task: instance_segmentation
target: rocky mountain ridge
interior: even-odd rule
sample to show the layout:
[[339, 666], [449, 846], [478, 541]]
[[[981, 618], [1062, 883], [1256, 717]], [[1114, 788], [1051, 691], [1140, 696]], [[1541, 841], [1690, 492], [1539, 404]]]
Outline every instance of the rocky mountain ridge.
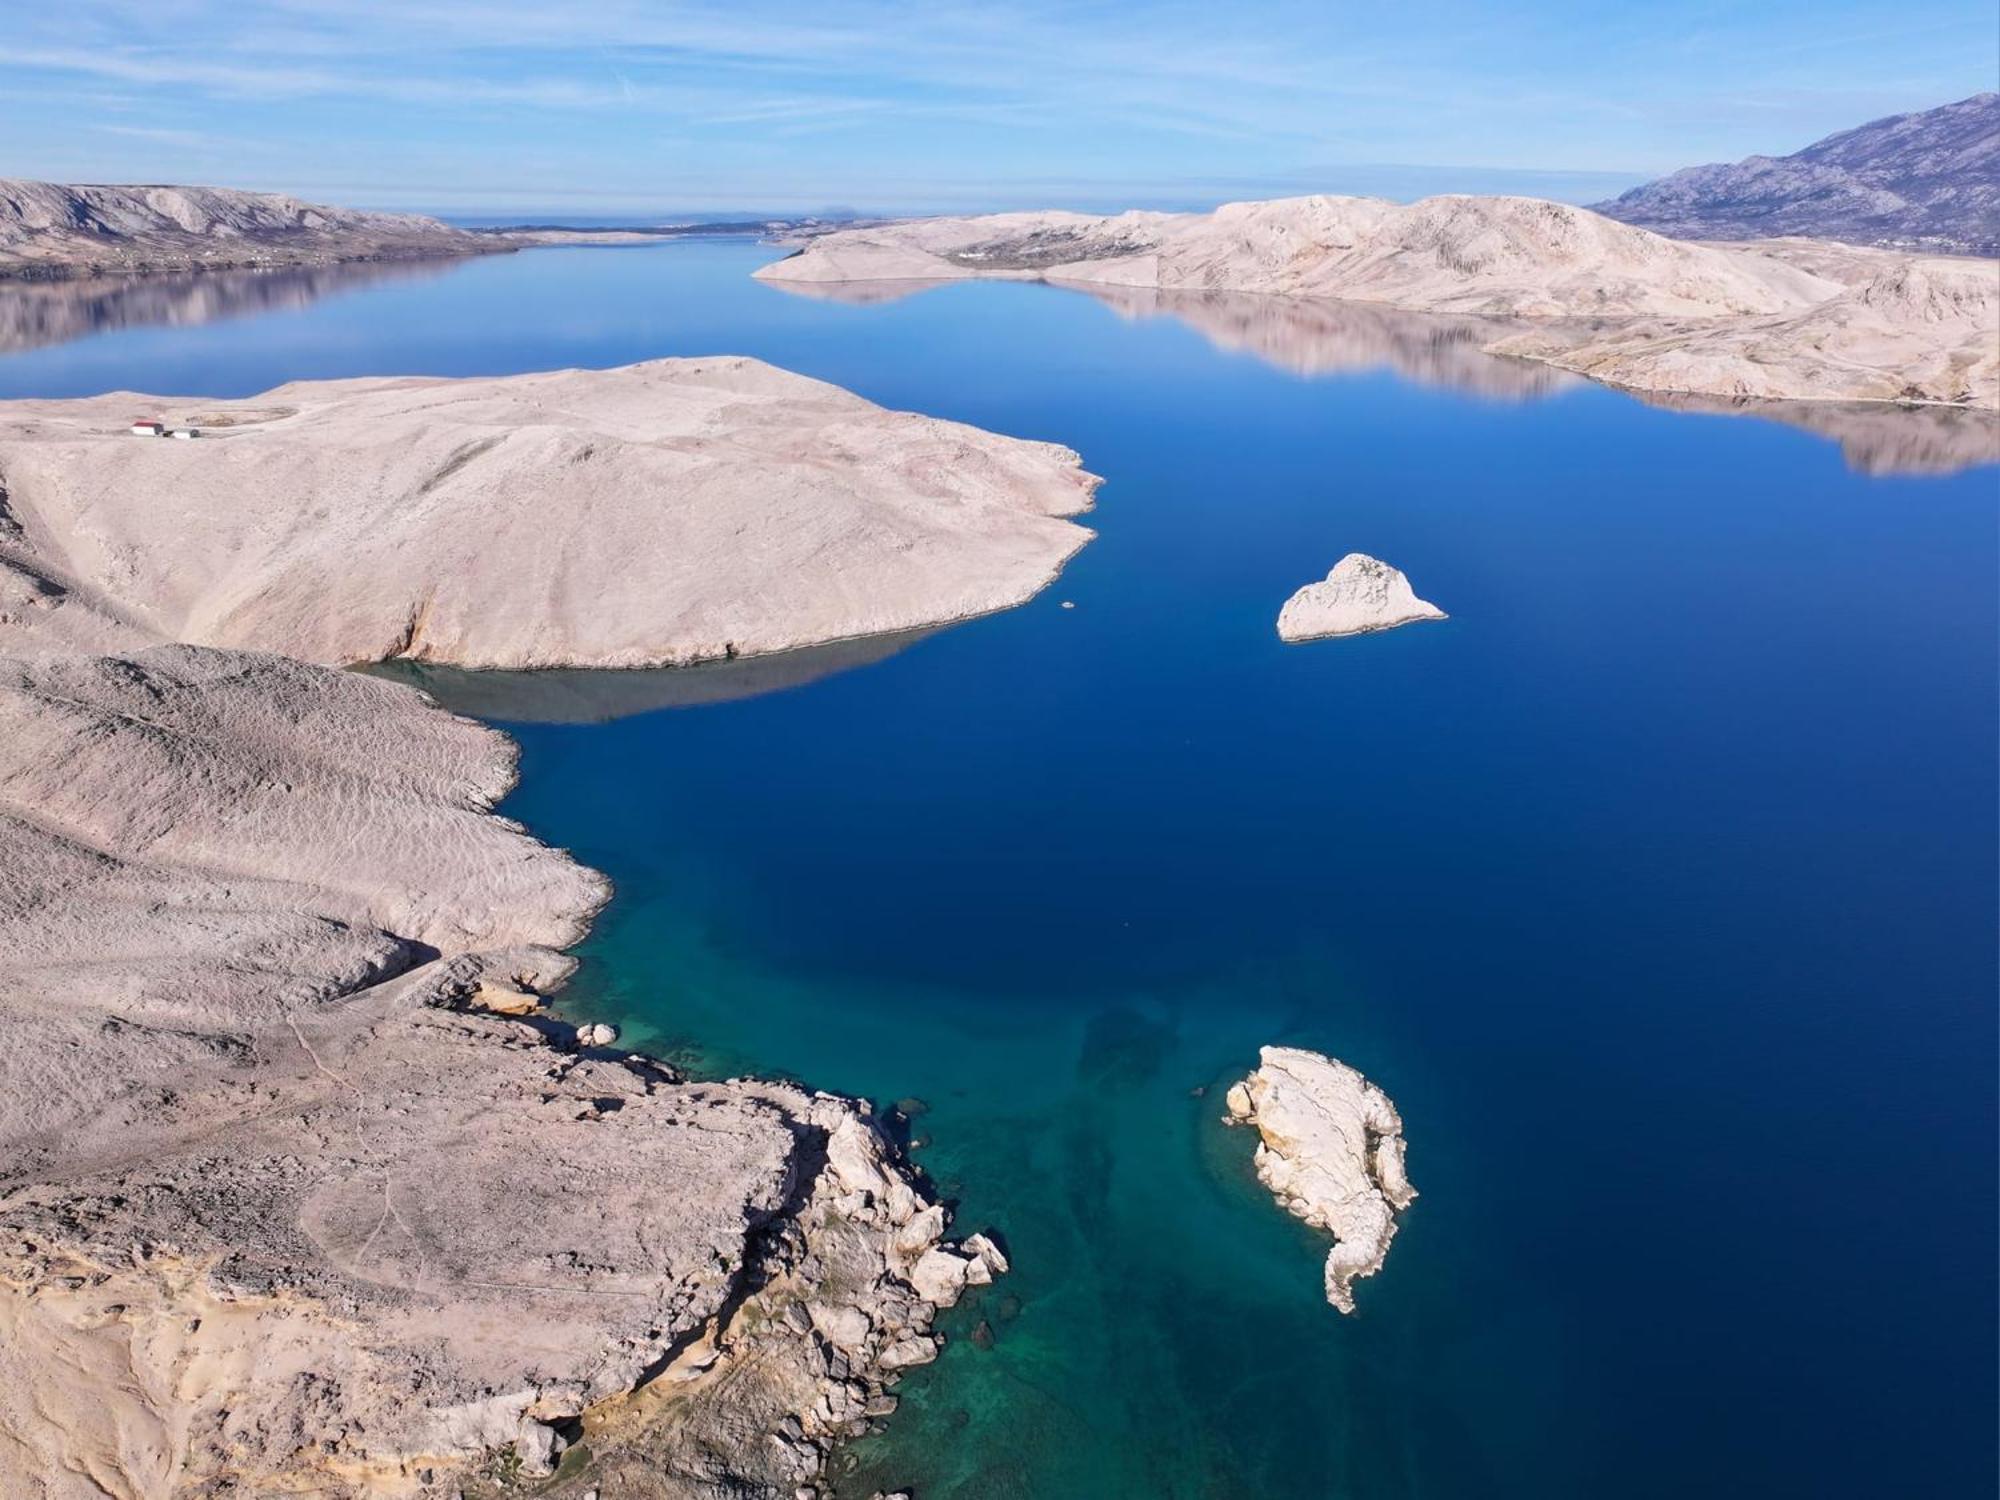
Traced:
[[1988, 92], [1936, 108], [1887, 117], [1829, 136], [1786, 156], [1752, 156], [1732, 164], [1708, 164], [1684, 169], [1593, 206], [1598, 213], [1676, 238], [1732, 240], [1803, 236], [1951, 254], [2000, 255], [2000, 93]]
[[177, 185], [78, 185], [0, 178], [0, 276], [60, 279], [78, 275], [330, 264], [355, 261], [400, 260], [489, 253], [515, 248], [505, 239], [473, 234], [426, 216], [370, 212], [307, 202], [284, 194]]

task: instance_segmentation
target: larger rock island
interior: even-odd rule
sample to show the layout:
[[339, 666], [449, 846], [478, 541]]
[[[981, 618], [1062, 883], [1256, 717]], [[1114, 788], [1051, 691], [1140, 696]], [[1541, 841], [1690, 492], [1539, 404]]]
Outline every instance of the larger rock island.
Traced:
[[[899, 1373], [935, 1357], [934, 1311], [1007, 1266], [992, 1241], [946, 1239], [949, 1218], [861, 1102], [758, 1081], [689, 1082], [658, 1062], [609, 1050], [541, 1009], [608, 888], [603, 879], [491, 811], [515, 776], [512, 744], [401, 685], [328, 667], [398, 648], [432, 661], [673, 661], [868, 630], [878, 620], [934, 624], [1030, 594], [1088, 534], [1060, 517], [1087, 504], [1093, 482], [1067, 450], [904, 415], [746, 359], [491, 380], [342, 382], [216, 405], [135, 398], [0, 405], [0, 1018], [20, 1044], [0, 1052], [0, 1493], [37, 1500], [237, 1493], [447, 1497], [546, 1472], [580, 1436], [590, 1451], [536, 1491], [553, 1497], [817, 1494], [828, 1446], [893, 1410]], [[133, 434], [135, 408], [200, 426], [193, 443]]]
[[1675, 241], [1570, 205], [1513, 197], [1442, 196], [1406, 205], [1373, 198], [1318, 196], [1227, 205], [1207, 214], [1038, 212], [914, 221], [829, 234], [755, 274], [776, 284], [819, 285], [858, 281], [928, 283], [982, 277], [1177, 291], [1219, 291], [1379, 303], [1405, 309], [1499, 319], [1488, 348], [1637, 390], [1783, 399], [1911, 401], [2000, 408], [2000, 269], [1991, 262], [1785, 240], [1723, 246]]
[[1386, 1094], [1354, 1068], [1322, 1054], [1298, 1048], [1267, 1046], [1260, 1050], [1260, 1066], [1227, 1092], [1228, 1122], [1253, 1126], [1260, 1137], [1253, 1156], [1256, 1174], [1284, 1208], [1309, 1225], [1332, 1233], [1337, 1240], [1324, 1261], [1324, 1284], [1327, 1300], [1344, 1313], [1354, 1312], [1353, 1281], [1374, 1275], [1382, 1266], [1397, 1228], [1397, 1218], [1418, 1196], [1405, 1171], [1405, 1148], [1400, 1117]]

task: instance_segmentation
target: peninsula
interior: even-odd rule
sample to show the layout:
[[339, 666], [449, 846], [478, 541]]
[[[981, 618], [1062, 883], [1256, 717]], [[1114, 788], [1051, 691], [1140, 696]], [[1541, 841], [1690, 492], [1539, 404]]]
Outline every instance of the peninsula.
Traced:
[[[270, 651], [331, 666], [402, 659], [478, 668], [647, 667], [746, 657], [939, 625], [1020, 604], [1044, 587], [1091, 534], [1069, 519], [1087, 508], [1097, 483], [1071, 450], [878, 407], [843, 390], [747, 358], [711, 358], [490, 378], [369, 378], [288, 385], [230, 403], [131, 395], [0, 404], [0, 463], [16, 533], [12, 555], [46, 608], [0, 610], [0, 651], [20, 632], [95, 649], [140, 639]], [[190, 444], [131, 436], [135, 416], [203, 434]]]
[[1226, 205], [1208, 214], [1127, 213], [1105, 218], [1053, 211], [925, 220], [828, 234], [755, 274], [776, 284], [819, 285], [860, 281], [930, 283], [984, 277], [1174, 292], [1228, 292], [1377, 303], [1408, 310], [1499, 319], [1485, 348], [1642, 392], [1828, 401], [1896, 401], [2000, 409], [2000, 268], [1990, 262], [1790, 240], [1724, 246], [1677, 241], [1568, 205], [1516, 197], [1443, 196], [1403, 205], [1372, 198], [1320, 196]]
[[[936, 1356], [933, 1312], [1007, 1269], [998, 1243], [962, 1238], [863, 1102], [760, 1081], [694, 1082], [545, 1011], [608, 884], [491, 810], [515, 776], [511, 743], [400, 684], [327, 666], [400, 653], [432, 663], [593, 666], [693, 660], [952, 620], [1030, 596], [1089, 535], [1069, 521], [1096, 484], [1070, 451], [897, 412], [747, 359], [708, 359], [487, 380], [336, 381], [219, 405], [130, 396], [0, 405], [0, 1020], [32, 1042], [0, 1058], [0, 1492], [31, 1500], [232, 1490], [441, 1499], [552, 1471], [544, 1496], [817, 1496], [829, 1446], [893, 1412], [900, 1373]], [[187, 444], [134, 433], [133, 410], [168, 412], [204, 436]]]

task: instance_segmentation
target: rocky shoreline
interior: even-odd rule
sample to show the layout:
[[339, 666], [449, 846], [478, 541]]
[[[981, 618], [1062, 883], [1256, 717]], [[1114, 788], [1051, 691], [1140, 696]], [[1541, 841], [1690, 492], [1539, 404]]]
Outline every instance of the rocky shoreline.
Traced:
[[[368, 611], [323, 612], [343, 571], [358, 594], [381, 579], [332, 500], [364, 492], [351, 449], [325, 467], [342, 485], [268, 482], [306, 460], [308, 438], [252, 450], [258, 421], [208, 443], [173, 444], [103, 429], [94, 403], [0, 407], [0, 1017], [39, 1042], [0, 1058], [0, 1490], [34, 1500], [299, 1489], [331, 1496], [468, 1496], [554, 1470], [539, 1494], [653, 1497], [818, 1495], [831, 1446], [889, 1415], [901, 1373], [936, 1356], [935, 1313], [1007, 1267], [985, 1235], [948, 1242], [949, 1217], [865, 1103], [760, 1080], [690, 1081], [657, 1061], [608, 1049], [543, 1010], [608, 884], [491, 810], [515, 777], [512, 743], [402, 685], [255, 648], [259, 634], [334, 662], [365, 654], [378, 629]], [[516, 454], [544, 541], [597, 525], [642, 568], [676, 505], [767, 495], [792, 523], [824, 501], [810, 546], [907, 592], [866, 606], [920, 617], [962, 596], [898, 571], [928, 510], [961, 520], [927, 541], [1007, 595], [1031, 593], [1088, 534], [1054, 517], [1085, 506], [1093, 483], [1069, 452], [897, 414], [744, 360], [565, 375], [535, 429]], [[425, 601], [459, 585], [463, 611], [424, 659], [505, 657], [530, 581], [454, 578], [455, 482], [490, 517], [507, 484], [467, 462], [380, 491], [434, 530], [429, 551], [406, 531], [397, 545], [435, 571]], [[681, 479], [614, 509], [588, 480], [552, 481], [536, 464], [599, 443], [675, 450]], [[836, 627], [783, 548], [745, 545], [726, 585], [764, 603], [773, 640]], [[531, 588], [568, 622], [573, 666], [622, 648], [591, 624], [619, 593], [567, 586], [560, 556]], [[386, 382], [451, 394], [424, 419], [447, 457], [479, 439], [493, 382]], [[648, 660], [699, 654], [703, 637], [661, 600], [621, 625], [648, 633]], [[208, 527], [190, 529], [172, 487], [127, 466], [185, 462]], [[258, 612], [305, 576], [326, 580], [307, 608]], [[384, 453], [423, 455], [425, 434], [372, 428]], [[255, 521], [229, 522], [232, 475]], [[813, 444], [811, 484], [794, 465], [792, 442]]]

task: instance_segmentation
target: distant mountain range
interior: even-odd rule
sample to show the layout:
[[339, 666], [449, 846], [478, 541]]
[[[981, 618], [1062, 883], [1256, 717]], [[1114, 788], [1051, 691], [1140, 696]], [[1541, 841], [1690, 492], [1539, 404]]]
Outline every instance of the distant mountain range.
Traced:
[[1827, 137], [1787, 157], [1753, 156], [1732, 165], [1716, 164], [1687, 168], [1593, 206], [1597, 212], [1649, 230], [1681, 238], [1746, 239], [1796, 235], [1955, 253], [2000, 255], [2000, 93], [1987, 92], [1935, 109], [1889, 117]]

